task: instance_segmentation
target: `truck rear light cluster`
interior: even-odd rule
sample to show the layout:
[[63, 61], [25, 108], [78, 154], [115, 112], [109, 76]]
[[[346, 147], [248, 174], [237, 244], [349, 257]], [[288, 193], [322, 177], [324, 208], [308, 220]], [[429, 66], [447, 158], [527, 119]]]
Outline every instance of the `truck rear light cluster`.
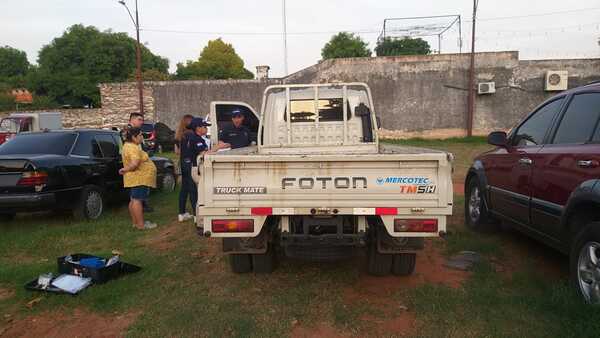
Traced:
[[212, 233], [235, 233], [239, 232], [244, 233], [254, 233], [254, 221], [251, 219], [244, 219], [240, 220], [232, 219], [226, 219], [222, 220], [212, 220]]
[[394, 219], [394, 232], [438, 232], [438, 219]]
[[17, 183], [18, 186], [39, 186], [44, 185], [46, 184], [48, 180], [48, 175], [44, 172], [32, 171], [30, 172], [24, 172], [21, 177]]
[[254, 215], [264, 216], [268, 216], [273, 214], [273, 208], [269, 207], [253, 207], [255, 208], [251, 208], [251, 214]]

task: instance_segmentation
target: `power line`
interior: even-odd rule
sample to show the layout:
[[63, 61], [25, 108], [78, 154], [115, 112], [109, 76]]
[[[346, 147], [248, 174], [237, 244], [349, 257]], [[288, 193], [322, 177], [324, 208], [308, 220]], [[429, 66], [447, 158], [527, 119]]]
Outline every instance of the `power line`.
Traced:
[[505, 20], [516, 19], [536, 17], [550, 16], [564, 14], [576, 13], [580, 12], [589, 11], [600, 10], [600, 7], [594, 7], [590, 8], [586, 8], [570, 10], [558, 11], [542, 13], [533, 14], [525, 15], [510, 16], [500, 17], [478, 18], [477, 21], [488, 21]]
[[[213, 35], [229, 35], [252, 36], [280, 36], [284, 33], [280, 32], [227, 32], [205, 31], [198, 31], [176, 30], [157, 29], [149, 28], [140, 29], [147, 32], [167, 33], [186, 34]], [[340, 32], [348, 32], [360, 34], [378, 34], [381, 32], [378, 30], [338, 30], [334, 31], [318, 31], [296, 32], [287, 32], [287, 35], [313, 35], [332, 34], [336, 34]]]

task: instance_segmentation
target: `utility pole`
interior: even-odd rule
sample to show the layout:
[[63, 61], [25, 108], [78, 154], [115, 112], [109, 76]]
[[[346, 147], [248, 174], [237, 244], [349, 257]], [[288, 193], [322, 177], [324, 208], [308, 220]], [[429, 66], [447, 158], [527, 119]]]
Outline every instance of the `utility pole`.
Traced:
[[468, 91], [468, 108], [467, 131], [467, 136], [470, 137], [473, 135], [473, 120], [475, 107], [474, 103], [475, 93], [474, 89], [475, 85], [475, 42], [476, 20], [476, 15], [478, 4], [478, 0], [473, 0], [472, 34], [471, 48], [470, 61], [469, 80]]
[[286, 77], [288, 74], [288, 61], [287, 40], [287, 28], [286, 7], [286, 0], [282, 0], [283, 14], [283, 31], [284, 63], [284, 70]]
[[137, 0], [135, 0], [135, 20], [133, 17], [129, 9], [124, 0], [117, 1], [126, 8], [133, 22], [136, 29], [136, 42], [137, 40], [136, 49], [136, 76], [139, 98], [139, 113], [144, 115], [143, 92], [142, 70], [141, 65], [141, 53], [140, 34], [140, 30], [138, 8], [138, 4]]

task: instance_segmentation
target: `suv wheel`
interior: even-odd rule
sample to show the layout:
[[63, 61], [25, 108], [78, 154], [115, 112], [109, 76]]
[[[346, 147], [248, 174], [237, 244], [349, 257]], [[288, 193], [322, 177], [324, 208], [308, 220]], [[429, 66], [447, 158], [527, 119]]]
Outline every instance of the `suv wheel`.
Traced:
[[99, 218], [102, 214], [104, 210], [104, 198], [102, 190], [98, 186], [92, 185], [87, 185], [83, 187], [81, 192], [80, 199], [74, 211], [74, 215], [77, 219], [86, 220], [94, 220]]
[[600, 222], [592, 222], [580, 234], [577, 238], [571, 250], [570, 261], [571, 278], [579, 295], [589, 304], [600, 304]]
[[168, 192], [172, 192], [175, 190], [176, 184], [176, 180], [175, 175], [173, 171], [168, 171], [162, 178], [162, 179], [159, 186], [161, 191]]
[[467, 226], [473, 230], [488, 230], [490, 221], [488, 212], [480, 187], [479, 182], [477, 178], [469, 180], [465, 197], [465, 219]]

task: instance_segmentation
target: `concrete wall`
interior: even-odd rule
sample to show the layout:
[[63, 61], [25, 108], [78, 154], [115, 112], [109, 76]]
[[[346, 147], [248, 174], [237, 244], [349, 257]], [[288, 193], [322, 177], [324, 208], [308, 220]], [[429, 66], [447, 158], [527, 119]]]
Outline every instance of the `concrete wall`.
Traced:
[[[385, 137], [412, 137], [416, 136], [433, 137], [462, 136], [466, 125], [469, 54], [443, 54], [441, 55], [364, 58], [328, 60], [289, 76], [285, 82], [300, 83], [322, 83], [338, 81], [355, 81], [366, 82], [372, 90], [376, 111], [381, 118]], [[569, 88], [600, 79], [600, 59], [580, 60], [519, 61], [517, 52], [476, 53], [476, 82], [495, 81], [497, 90], [496, 94], [476, 96], [476, 111], [474, 117], [474, 133], [483, 134], [496, 129], [509, 129], [538, 104], [556, 93], [544, 91], [544, 79], [546, 70], [569, 70]]]
[[[41, 111], [46, 111], [61, 112], [62, 116], [63, 126], [66, 128], [100, 128], [116, 126], [123, 126], [127, 124], [128, 114], [123, 114], [116, 112], [105, 111], [102, 107], [97, 109], [56, 109], [38, 110]], [[0, 119], [11, 114], [13, 112], [0, 112]], [[33, 111], [20, 111], [17, 113], [31, 112], [35, 112]]]
[[[469, 54], [443, 54], [437, 55], [338, 59], [324, 61], [282, 79], [146, 82], [145, 106], [150, 118], [175, 127], [182, 115], [187, 113], [202, 116], [208, 112], [210, 101], [244, 101], [259, 110], [263, 92], [267, 85], [285, 83], [320, 83], [340, 81], [349, 82], [366, 82], [372, 90], [376, 111], [382, 121], [384, 137], [447, 137], [464, 135], [466, 125]], [[525, 115], [545, 99], [557, 93], [544, 91], [544, 77], [547, 70], [568, 70], [570, 88], [600, 79], [600, 59], [520, 61], [517, 52], [476, 53], [476, 82], [496, 82], [497, 93], [489, 95], [477, 95], [474, 119], [474, 133], [483, 134], [496, 129], [509, 129]], [[101, 85], [102, 103], [102, 114], [112, 116], [125, 115], [137, 109], [137, 94], [135, 83]]]

